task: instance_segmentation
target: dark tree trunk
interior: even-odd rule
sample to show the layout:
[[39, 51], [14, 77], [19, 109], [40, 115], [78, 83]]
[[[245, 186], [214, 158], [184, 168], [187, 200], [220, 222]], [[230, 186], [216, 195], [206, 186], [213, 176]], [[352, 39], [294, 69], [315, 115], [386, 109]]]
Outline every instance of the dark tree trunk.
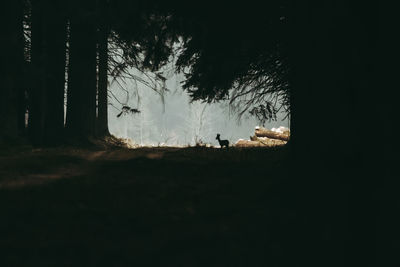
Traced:
[[31, 142], [35, 145], [42, 145], [43, 143], [45, 119], [45, 112], [46, 96], [45, 91], [46, 85], [45, 74], [46, 76], [45, 63], [45, 49], [47, 46], [46, 39], [44, 35], [44, 10], [42, 1], [38, 0], [39, 1], [32, 1], [32, 16], [31, 41], [31, 71], [32, 83], [29, 92], [29, 116], [28, 129]]
[[22, 1], [18, 0], [12, 0], [10, 1], [2, 1], [0, 5], [0, 25], [1, 29], [0, 44], [0, 51], [1, 55], [0, 62], [0, 120], [0, 143], [3, 138], [5, 142], [10, 139], [16, 139], [18, 136], [18, 93], [21, 89], [22, 85], [21, 79], [22, 75], [23, 57], [23, 29], [22, 25], [23, 11]]
[[59, 143], [62, 141], [64, 126], [64, 99], [66, 52], [66, 19], [55, 8], [46, 14], [46, 27], [45, 31], [48, 45], [46, 51], [46, 86], [45, 90], [46, 96], [45, 123], [44, 136], [45, 143], [51, 145]]
[[26, 137], [26, 114], [28, 106], [27, 97], [28, 86], [31, 84], [28, 85], [27, 81], [29, 80], [29, 75], [27, 72], [28, 67], [30, 63], [26, 62], [24, 62], [24, 64], [22, 73], [22, 85], [20, 89], [19, 91], [18, 89], [18, 102], [17, 121], [19, 134], [24, 137]]
[[62, 136], [64, 125], [64, 86], [65, 82], [66, 28], [66, 21], [60, 8], [55, 6], [53, 2], [45, 0], [32, 1], [32, 49], [31, 56], [33, 71], [33, 82], [30, 94], [29, 125], [31, 139], [34, 145], [53, 145], [58, 143], [62, 140]]
[[110, 135], [108, 127], [108, 34], [108, 30], [105, 26], [101, 26], [99, 30], [98, 51], [99, 62], [98, 65], [98, 106], [97, 129], [97, 134], [101, 137]]
[[[305, 248], [296, 250], [299, 261], [312, 265], [311, 258], [323, 266], [352, 266], [357, 265], [376, 266], [376, 218], [378, 214], [376, 192], [379, 174], [377, 166], [373, 160], [378, 152], [377, 145], [372, 143], [368, 133], [371, 127], [371, 121], [380, 121], [373, 94], [376, 75], [374, 61], [377, 33], [370, 23], [370, 18], [374, 18], [374, 7], [366, 5], [359, 7], [348, 1], [304, 1], [293, 7], [292, 57], [293, 63], [291, 101], [291, 144], [293, 152], [292, 164], [293, 188], [293, 198], [300, 201], [294, 203], [302, 217], [296, 224], [295, 240], [309, 240], [305, 243], [298, 242], [292, 245], [296, 248]], [[346, 130], [358, 133], [358, 139], [351, 139], [342, 134]], [[310, 141], [309, 128], [316, 129], [320, 133]]]
[[77, 18], [73, 18], [70, 22], [70, 43], [68, 86], [67, 105], [67, 112], [66, 125], [68, 137], [75, 139], [85, 139], [95, 135], [96, 107], [96, 78], [97, 74], [96, 69], [96, 32], [95, 27], [83, 19]]
[[[32, 68], [30, 59], [31, 53], [30, 49], [31, 39], [23, 38], [23, 58], [22, 74], [21, 78], [22, 80], [22, 84], [21, 88], [18, 93], [18, 128], [21, 136], [25, 138], [28, 137], [27, 126], [27, 119], [26, 117], [29, 106], [29, 100], [28, 96], [30, 88], [32, 85]], [[27, 1], [23, 1], [23, 37], [25, 34], [29, 34], [31, 25], [31, 10]], [[28, 29], [25, 29], [25, 26], [28, 26]]]
[[[312, 4], [310, 0], [308, 5], [300, 5], [295, 9], [299, 16], [295, 24], [294, 37], [297, 41], [294, 47], [294, 75], [292, 95], [293, 108], [291, 124], [295, 151], [302, 153], [306, 150], [327, 167], [334, 165], [352, 163], [362, 164], [359, 157], [359, 151], [364, 147], [364, 143], [360, 140], [364, 135], [360, 135], [358, 139], [352, 140], [343, 135], [343, 131], [347, 129], [360, 133], [364, 130], [366, 124], [375, 114], [363, 115], [367, 106], [374, 106], [367, 92], [370, 92], [373, 66], [372, 61], [367, 62], [368, 51], [372, 51], [373, 43], [368, 42], [367, 29], [360, 19], [359, 14], [353, 14], [351, 7], [344, 1], [339, 2], [329, 1], [323, 4]], [[322, 133], [311, 142], [306, 141], [310, 126]], [[324, 149], [320, 149], [323, 144]]]

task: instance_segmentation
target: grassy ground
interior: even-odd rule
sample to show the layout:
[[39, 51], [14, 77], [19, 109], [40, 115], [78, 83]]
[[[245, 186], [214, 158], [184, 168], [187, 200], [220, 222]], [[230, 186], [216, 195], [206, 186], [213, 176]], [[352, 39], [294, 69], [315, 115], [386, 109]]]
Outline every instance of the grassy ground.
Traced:
[[291, 215], [282, 203], [281, 185], [287, 172], [285, 147], [222, 150], [213, 148], [194, 148], [185, 148], [95, 149], [76, 149], [72, 148], [4, 150], [0, 152], [0, 249], [1, 253], [0, 266], [266, 266], [280, 266], [286, 221]]

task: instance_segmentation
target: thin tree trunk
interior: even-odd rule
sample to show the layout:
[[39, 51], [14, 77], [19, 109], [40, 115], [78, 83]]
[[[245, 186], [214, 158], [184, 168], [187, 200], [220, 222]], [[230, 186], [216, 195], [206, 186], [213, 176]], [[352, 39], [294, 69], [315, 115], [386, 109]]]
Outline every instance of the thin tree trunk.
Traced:
[[32, 144], [37, 145], [42, 145], [43, 143], [45, 120], [45, 111], [46, 97], [45, 90], [46, 86], [45, 73], [46, 73], [45, 66], [45, 47], [47, 47], [46, 39], [44, 35], [44, 10], [42, 1], [32, 1], [32, 10], [31, 49], [31, 69], [32, 83], [29, 92], [29, 117], [28, 128], [29, 134]]
[[70, 20], [70, 41], [69, 66], [68, 85], [66, 131], [70, 138], [84, 140], [95, 135], [96, 105], [96, 32], [94, 27], [82, 19], [75, 18]]
[[0, 5], [0, 25], [1, 29], [0, 44], [0, 51], [1, 55], [0, 62], [0, 119], [0, 141], [4, 138], [6, 142], [9, 138], [14, 139], [18, 137], [18, 92], [21, 88], [22, 84], [21, 80], [23, 61], [23, 29], [22, 25], [23, 11], [22, 1], [18, 0], [13, 0], [9, 1], [2, 1]]
[[108, 30], [105, 26], [101, 26], [99, 30], [98, 51], [99, 62], [98, 67], [98, 106], [97, 129], [97, 134], [101, 137], [110, 135], [108, 127], [108, 34], [109, 34]]
[[29, 81], [29, 76], [27, 72], [27, 66], [31, 63], [25, 62], [24, 63], [22, 74], [22, 85], [21, 87], [18, 91], [18, 103], [17, 120], [19, 135], [26, 137], [26, 113], [28, 105], [27, 100], [26, 93], [28, 89], [27, 82], [28, 79]]

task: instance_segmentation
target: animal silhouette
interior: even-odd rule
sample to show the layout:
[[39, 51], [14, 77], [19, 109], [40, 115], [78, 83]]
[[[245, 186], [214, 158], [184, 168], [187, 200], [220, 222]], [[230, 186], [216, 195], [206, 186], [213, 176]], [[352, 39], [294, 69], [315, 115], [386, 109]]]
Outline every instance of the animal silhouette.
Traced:
[[220, 134], [217, 134], [216, 138], [218, 141], [222, 149], [225, 145], [226, 148], [229, 148], [229, 141], [227, 140], [221, 140], [220, 138]]

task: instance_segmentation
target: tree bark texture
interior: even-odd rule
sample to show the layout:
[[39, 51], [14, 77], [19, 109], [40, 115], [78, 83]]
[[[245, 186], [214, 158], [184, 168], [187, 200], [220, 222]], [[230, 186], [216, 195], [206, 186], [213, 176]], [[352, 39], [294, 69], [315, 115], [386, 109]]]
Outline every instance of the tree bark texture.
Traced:
[[44, 50], [47, 45], [43, 30], [44, 26], [43, 14], [44, 10], [41, 1], [32, 1], [32, 11], [31, 20], [32, 18], [31, 47], [32, 83], [29, 92], [29, 117], [28, 128], [31, 141], [34, 145], [41, 145], [43, 142], [45, 118], [45, 105], [46, 101], [45, 90], [45, 62]]
[[100, 136], [105, 136], [110, 135], [108, 127], [108, 30], [104, 25], [99, 28], [98, 51], [98, 105], [97, 130], [97, 134]]
[[33, 73], [32, 74], [33, 80], [29, 96], [30, 100], [29, 119], [29, 129], [32, 142], [36, 145], [48, 145], [57, 144], [62, 138], [64, 126], [64, 97], [66, 41], [66, 22], [65, 18], [62, 14], [62, 10], [51, 1], [44, 0], [32, 1], [32, 49], [31, 56]]
[[95, 136], [96, 106], [97, 76], [96, 67], [96, 28], [84, 19], [76, 17], [70, 20], [70, 42], [69, 65], [67, 105], [67, 117], [66, 126], [67, 134], [71, 137], [81, 139], [86, 139], [91, 136]]
[[66, 18], [60, 15], [61, 11], [54, 7], [51, 12], [45, 13], [45, 33], [47, 41], [46, 54], [46, 86], [45, 90], [46, 96], [45, 122], [44, 137], [45, 142], [50, 145], [59, 143], [63, 139], [64, 121], [64, 101], [65, 79], [66, 49]]
[[23, 28], [22, 26], [23, 10], [22, 0], [7, 0], [0, 3], [0, 27], [1, 31], [0, 40], [0, 49], [1, 53], [0, 64], [0, 133], [0, 141], [4, 138], [5, 140], [17, 138], [18, 134], [18, 93], [22, 86], [21, 78], [23, 62]]
[[[378, 176], [378, 165], [375, 161], [380, 149], [378, 144], [370, 144], [368, 130], [372, 121], [377, 124], [380, 120], [373, 87], [376, 76], [374, 62], [377, 33], [371, 23], [376, 16], [376, 8], [368, 3], [361, 5], [346, 1], [293, 1], [293, 15], [288, 17], [292, 27], [291, 56], [292, 64], [291, 97], [291, 135], [292, 163], [291, 168], [293, 180], [291, 182], [293, 189], [291, 197], [299, 200], [295, 205], [304, 218], [297, 221], [295, 230], [296, 240], [309, 240], [312, 255], [301, 249], [295, 250], [298, 261], [313, 265], [312, 258], [318, 265], [331, 266], [348, 266], [357, 265], [380, 266], [376, 261], [376, 233], [371, 229], [376, 229], [377, 199], [376, 185]], [[358, 134], [356, 138], [350, 138], [342, 132], [347, 128]], [[322, 133], [315, 135], [310, 139], [310, 128]], [[293, 247], [301, 248], [303, 244], [294, 242]]]

